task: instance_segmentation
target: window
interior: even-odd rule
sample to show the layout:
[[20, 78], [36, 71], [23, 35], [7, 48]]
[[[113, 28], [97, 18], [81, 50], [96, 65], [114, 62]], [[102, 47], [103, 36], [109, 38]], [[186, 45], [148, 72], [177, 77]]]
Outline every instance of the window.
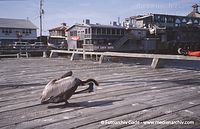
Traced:
[[97, 30], [97, 34], [101, 34], [101, 29], [99, 27]]
[[169, 23], [173, 23], [174, 22], [174, 18], [172, 17], [168, 17], [167, 22]]
[[185, 18], [183, 18], [182, 21], [184, 23], [186, 23], [187, 22]]
[[77, 31], [70, 31], [70, 36], [77, 36]]
[[120, 29], [117, 29], [117, 34], [120, 35]]
[[197, 23], [198, 25], [198, 20], [196, 19], [195, 18], [194, 23]]
[[103, 28], [102, 30], [102, 34], [106, 34], [106, 28]]
[[9, 29], [9, 33], [12, 33], [12, 29]]
[[125, 32], [122, 28], [121, 33], [123, 36]]
[[155, 20], [156, 22], [160, 22], [160, 16], [159, 15], [155, 15]]
[[116, 34], [115, 29], [112, 29], [112, 34], [115, 35]]
[[96, 34], [97, 29], [96, 28], [92, 28], [92, 34]]
[[73, 31], [70, 31], [70, 36], [73, 36]]
[[77, 36], [77, 31], [73, 31], [73, 36]]
[[85, 34], [88, 34], [88, 29], [85, 29]]
[[175, 23], [180, 24], [181, 23], [180, 19], [177, 18], [175, 22]]
[[191, 19], [189, 19], [188, 23], [193, 23]]
[[24, 29], [23, 28], [22, 33], [27, 35], [30, 34], [31, 34], [31, 29]]
[[111, 33], [111, 29], [107, 29], [107, 34], [110, 35]]
[[6, 33], [7, 34], [12, 33], [12, 29], [2, 29], [2, 33]]
[[167, 23], [168, 19], [169, 18], [165, 17], [165, 23]]
[[164, 23], [165, 22], [165, 18], [166, 17], [162, 16], [160, 17], [160, 21]]

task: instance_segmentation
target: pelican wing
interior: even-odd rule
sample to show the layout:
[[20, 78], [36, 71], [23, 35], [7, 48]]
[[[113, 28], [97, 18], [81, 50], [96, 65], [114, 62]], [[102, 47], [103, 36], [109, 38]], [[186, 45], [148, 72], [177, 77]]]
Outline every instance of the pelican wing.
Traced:
[[61, 79], [67, 77], [72, 76], [73, 72], [72, 74], [72, 71], [70, 71], [66, 73], [59, 78]]
[[75, 77], [71, 76], [68, 77], [64, 78], [63, 78], [59, 80], [53, 80], [48, 83], [45, 87], [42, 94], [42, 100], [43, 102], [49, 100], [51, 98], [57, 97], [59, 95], [65, 92], [70, 89], [74, 86], [75, 86], [76, 82], [75, 81]]

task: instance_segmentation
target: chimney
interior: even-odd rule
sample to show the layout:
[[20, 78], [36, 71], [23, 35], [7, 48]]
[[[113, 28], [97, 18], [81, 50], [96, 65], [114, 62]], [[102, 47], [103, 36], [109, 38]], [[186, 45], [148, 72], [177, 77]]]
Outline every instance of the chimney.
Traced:
[[193, 12], [198, 13], [199, 13], [198, 9], [199, 5], [196, 4], [192, 6], [193, 8]]
[[66, 23], [61, 23], [62, 26], [66, 26]]
[[90, 20], [88, 19], [86, 19], [86, 24], [89, 25], [90, 24]]
[[118, 25], [121, 26], [120, 19], [120, 17], [118, 17]]
[[113, 26], [117, 26], [117, 22], [115, 21], [113, 21]]

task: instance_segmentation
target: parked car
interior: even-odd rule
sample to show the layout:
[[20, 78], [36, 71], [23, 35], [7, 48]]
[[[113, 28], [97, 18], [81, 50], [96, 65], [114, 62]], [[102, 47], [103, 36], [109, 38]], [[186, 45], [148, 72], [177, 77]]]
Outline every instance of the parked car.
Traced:
[[30, 43], [26, 42], [15, 42], [13, 46], [14, 49], [30, 49], [32, 47]]
[[68, 47], [68, 46], [67, 42], [61, 42], [59, 43], [55, 43], [57, 44], [52, 43], [48, 43], [48, 47], [51, 49], [67, 49]]
[[48, 46], [46, 45], [42, 42], [34, 42], [36, 43], [32, 44], [33, 48], [42, 49], [46, 48]]

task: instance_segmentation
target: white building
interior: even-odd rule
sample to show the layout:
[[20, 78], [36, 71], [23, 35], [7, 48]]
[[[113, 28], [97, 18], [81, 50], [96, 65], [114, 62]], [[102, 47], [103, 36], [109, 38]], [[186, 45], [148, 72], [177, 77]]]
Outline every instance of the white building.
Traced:
[[16, 41], [21, 41], [32, 42], [37, 39], [37, 28], [31, 21], [24, 19], [14, 19], [0, 18], [0, 43], [4, 45], [11, 44], [15, 42]]

